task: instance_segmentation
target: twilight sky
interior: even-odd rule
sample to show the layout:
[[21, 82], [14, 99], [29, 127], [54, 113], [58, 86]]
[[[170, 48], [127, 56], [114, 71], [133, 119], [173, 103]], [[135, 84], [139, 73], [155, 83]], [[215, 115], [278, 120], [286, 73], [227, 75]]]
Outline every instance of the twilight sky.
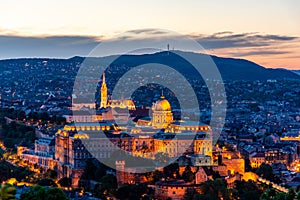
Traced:
[[220, 56], [249, 59], [266, 67], [279, 68], [300, 69], [300, 0], [272, 0], [267, 1], [257, 0], [184, 0], [121, 0], [117, 1], [91, 0], [84, 1], [80, 0], [28, 0], [24, 1], [8, 0], [0, 0], [0, 59], [22, 57], [71, 57], [75, 55], [87, 55], [99, 42], [129, 30], [155, 28], [167, 29], [182, 34], [190, 36], [201, 44], [209, 53]]

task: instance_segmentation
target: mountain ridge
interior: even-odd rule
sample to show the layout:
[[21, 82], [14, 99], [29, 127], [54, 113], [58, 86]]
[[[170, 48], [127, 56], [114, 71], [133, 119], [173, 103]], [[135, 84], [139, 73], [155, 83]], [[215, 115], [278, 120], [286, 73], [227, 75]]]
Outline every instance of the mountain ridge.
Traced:
[[[54, 61], [66, 63], [70, 62], [74, 62], [81, 63], [87, 58], [90, 60], [97, 61], [109, 64], [112, 60], [114, 64], [125, 64], [135, 66], [139, 65], [153, 62], [174, 66], [174, 70], [183, 71], [182, 66], [185, 65], [184, 60], [179, 60], [175, 56], [177, 52], [179, 52], [184, 55], [186, 55], [195, 60], [195, 63], [199, 63], [205, 56], [209, 56], [214, 62], [219, 70], [221, 75], [224, 80], [266, 80], [270, 79], [283, 80], [300, 80], [300, 75], [289, 70], [285, 69], [280, 69], [266, 68], [254, 62], [245, 59], [237, 58], [226, 58], [217, 56], [191, 52], [173, 51], [163, 51], [161, 52], [152, 53], [146, 54], [137, 54], [115, 55], [100, 57], [86, 57], [76, 56], [69, 58], [20, 58], [0, 60], [0, 66], [6, 63], [15, 62], [33, 62]], [[168, 62], [165, 56], [166, 54], [171, 57]], [[187, 69], [187, 73], [193, 74], [191, 70]]]

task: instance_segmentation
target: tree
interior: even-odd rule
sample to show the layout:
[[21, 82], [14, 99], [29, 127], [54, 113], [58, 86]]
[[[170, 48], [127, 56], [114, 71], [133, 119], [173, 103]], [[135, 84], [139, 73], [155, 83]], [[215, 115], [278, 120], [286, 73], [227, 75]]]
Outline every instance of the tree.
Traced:
[[43, 187], [38, 185], [29, 189], [29, 190], [21, 194], [20, 200], [68, 200], [67, 196], [65, 194], [61, 189], [57, 188], [51, 188], [48, 190], [47, 190]]
[[101, 180], [102, 177], [106, 175], [106, 170], [102, 167], [98, 168], [97, 167], [97, 171], [96, 169], [94, 176], [94, 179], [97, 181]]
[[145, 184], [139, 184], [135, 185], [124, 185], [117, 190], [116, 193], [116, 198], [119, 199], [124, 200], [122, 199], [139, 200], [144, 196], [142, 195], [147, 194], [148, 190], [147, 185]]
[[215, 180], [209, 180], [205, 182], [200, 185], [201, 194], [203, 194], [198, 198], [211, 199], [220, 199], [229, 200], [229, 192], [227, 189], [226, 183], [222, 180], [221, 179], [217, 179]]
[[0, 200], [15, 200], [16, 198], [15, 199], [16, 192], [16, 188], [8, 184], [3, 184], [1, 185], [0, 196]]
[[54, 170], [48, 169], [44, 175], [46, 179], [47, 178], [56, 179], [57, 177], [57, 172]]
[[161, 171], [155, 170], [156, 171], [149, 172], [148, 175], [149, 182], [152, 184], [156, 184], [155, 183], [163, 178], [163, 173]]
[[241, 180], [243, 181], [235, 181], [234, 187], [233, 189], [232, 196], [237, 199], [259, 199], [259, 198], [262, 193], [262, 192], [258, 187], [255, 182], [251, 181], [247, 181]]
[[43, 186], [50, 186], [57, 187], [57, 185], [52, 179], [48, 178], [43, 178], [45, 179], [41, 179], [38, 183], [38, 185]]
[[101, 192], [105, 194], [108, 194], [113, 192], [117, 187], [117, 180], [115, 176], [111, 174], [108, 174], [104, 176], [100, 179], [101, 187]]
[[188, 200], [196, 198], [195, 197], [196, 194], [197, 196], [198, 192], [193, 188], [187, 188], [184, 195], [184, 200]]
[[46, 192], [47, 193], [44, 187], [37, 185], [37, 186], [30, 188], [31, 189], [21, 194], [20, 200], [44, 200], [46, 196]]
[[187, 182], [193, 182], [195, 178], [194, 174], [191, 170], [190, 166], [186, 166], [186, 167], [182, 175], [182, 178]]
[[164, 175], [165, 175], [166, 177], [175, 178], [174, 175], [177, 177], [179, 177], [179, 167], [178, 163], [173, 163], [163, 168]]
[[57, 188], [51, 188], [47, 191], [46, 195], [45, 200], [66, 200], [68, 199], [66, 195], [61, 189]]
[[270, 165], [263, 163], [256, 171], [255, 173], [260, 176], [263, 177], [263, 178], [273, 182], [277, 181], [276, 180], [275, 175], [274, 175], [272, 167]]
[[72, 182], [71, 178], [66, 177], [62, 177], [64, 178], [61, 178], [58, 182], [61, 187], [65, 187], [68, 188], [72, 186]]
[[300, 200], [300, 192], [298, 192], [296, 196], [296, 199], [299, 200]]
[[292, 200], [296, 198], [296, 194], [293, 188], [290, 188], [288, 193], [287, 196], [287, 200]]
[[82, 178], [87, 179], [93, 179], [93, 181], [95, 177], [95, 173], [97, 169], [97, 168], [93, 161], [93, 159], [88, 159], [87, 158], [86, 163], [83, 175], [82, 174]]
[[290, 189], [288, 193], [284, 193], [282, 192], [276, 193], [275, 189], [273, 188], [271, 188], [267, 190], [261, 195], [260, 200], [293, 200], [295, 198], [295, 194], [293, 190], [294, 189]]

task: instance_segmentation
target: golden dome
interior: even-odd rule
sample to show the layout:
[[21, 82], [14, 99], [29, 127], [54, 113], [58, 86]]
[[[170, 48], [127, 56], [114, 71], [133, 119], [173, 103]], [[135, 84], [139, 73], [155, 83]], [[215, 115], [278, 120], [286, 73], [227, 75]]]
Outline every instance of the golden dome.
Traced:
[[171, 107], [169, 102], [167, 101], [169, 100], [164, 99], [164, 96], [162, 96], [155, 104], [152, 109], [154, 110], [152, 111], [171, 111]]

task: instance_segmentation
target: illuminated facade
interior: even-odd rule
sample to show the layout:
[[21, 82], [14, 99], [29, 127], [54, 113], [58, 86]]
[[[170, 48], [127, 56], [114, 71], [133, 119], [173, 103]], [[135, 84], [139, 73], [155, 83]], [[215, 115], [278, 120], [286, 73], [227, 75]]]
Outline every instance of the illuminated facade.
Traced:
[[266, 162], [265, 157], [265, 153], [263, 152], [258, 152], [256, 153], [256, 152], [250, 155], [249, 156], [250, 164], [252, 168], [259, 168], [261, 164], [262, 164]]
[[135, 110], [135, 106], [133, 101], [129, 99], [111, 100], [108, 99], [108, 89], [106, 83], [105, 74], [103, 74], [102, 81], [102, 83], [100, 93], [101, 93], [100, 98], [100, 108], [104, 108], [104, 109], [108, 107], [115, 108], [125, 108], [131, 110]]
[[105, 74], [103, 74], [102, 82], [101, 91], [100, 107], [102, 108], [106, 108], [107, 106], [108, 99], [107, 98], [107, 91], [108, 91], [105, 78]]
[[[57, 162], [58, 178], [68, 177], [72, 178], [72, 187], [78, 187], [79, 181], [85, 167], [85, 161], [89, 158], [95, 158], [99, 159], [111, 158], [115, 152], [121, 149], [131, 153], [134, 156], [142, 157], [154, 160], [157, 153], [162, 153], [170, 158], [184, 156], [188, 156], [194, 166], [208, 166], [212, 165], [212, 131], [208, 125], [196, 122], [174, 121], [170, 104], [163, 96], [152, 106], [152, 119], [142, 119], [137, 121], [135, 125], [128, 130], [111, 122], [104, 121], [90, 122], [78, 122], [71, 124], [65, 125], [63, 129], [59, 130], [56, 135], [55, 158]], [[105, 76], [103, 76], [103, 81], [101, 89], [101, 107], [104, 108], [112, 105], [121, 106], [115, 100], [107, 101], [107, 88], [105, 82]], [[138, 182], [137, 178], [140, 179], [143, 177], [136, 177], [134, 174], [118, 172], [117, 177], [119, 182]], [[118, 160], [116, 167], [121, 170], [125, 168], [125, 164]], [[134, 108], [134, 104], [130, 104], [133, 106], [128, 108]]]
[[173, 121], [173, 115], [171, 111], [171, 107], [169, 103], [164, 97], [165, 96], [161, 96], [161, 97], [152, 107], [153, 114], [152, 117], [152, 127], [155, 128], [167, 128], [169, 124]]
[[23, 145], [19, 145], [17, 149], [18, 151], [18, 156], [24, 161], [31, 165], [35, 165], [36, 164], [40, 167], [45, 171], [49, 169], [53, 170], [56, 166], [56, 162], [54, 158], [55, 146], [55, 141], [54, 137], [42, 137], [35, 141], [35, 146], [34, 150], [24, 147]]
[[57, 161], [57, 165], [58, 179], [60, 179], [64, 177], [68, 177], [72, 179], [72, 186], [76, 188], [78, 187], [80, 178], [83, 173], [84, 167], [85, 169], [85, 164], [87, 159], [92, 157], [90, 153], [87, 150], [82, 143], [81, 138], [88, 136], [83, 133], [76, 133], [73, 131], [67, 131], [61, 130], [56, 134], [55, 143], [56, 141], [55, 150], [55, 160]]

